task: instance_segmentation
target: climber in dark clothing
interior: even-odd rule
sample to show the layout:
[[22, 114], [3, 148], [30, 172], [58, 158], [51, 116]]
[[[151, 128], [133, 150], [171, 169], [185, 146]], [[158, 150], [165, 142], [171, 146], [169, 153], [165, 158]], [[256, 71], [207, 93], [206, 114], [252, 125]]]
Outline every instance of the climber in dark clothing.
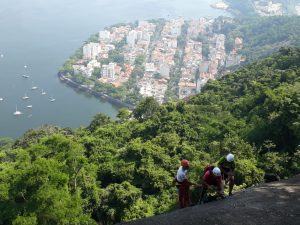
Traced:
[[230, 153], [220, 159], [218, 162], [218, 166], [220, 169], [222, 174], [222, 178], [225, 182], [225, 183], [229, 182], [229, 195], [232, 195], [232, 192], [234, 184], [234, 172], [235, 168], [234, 155]]

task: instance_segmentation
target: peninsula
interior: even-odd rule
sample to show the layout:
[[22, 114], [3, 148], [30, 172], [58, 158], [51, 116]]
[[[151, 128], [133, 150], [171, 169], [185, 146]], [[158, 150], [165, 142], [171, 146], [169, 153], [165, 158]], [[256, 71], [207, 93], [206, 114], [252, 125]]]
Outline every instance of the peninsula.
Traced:
[[76, 54], [67, 61], [61, 69], [59, 74], [62, 79], [77, 83], [81, 87], [111, 97], [128, 104], [134, 104], [144, 97], [152, 96], [160, 103], [174, 99], [183, 99], [201, 92], [201, 88], [208, 80], [217, 78], [221, 69], [238, 65], [245, 59], [237, 52], [243, 48], [243, 39], [237, 36], [231, 49], [225, 51], [226, 35], [215, 32], [216, 19], [201, 18], [188, 21], [181, 17], [169, 20], [162, 19], [147, 21], [138, 21], [132, 24], [118, 24], [105, 29], [94, 35], [78, 50]]

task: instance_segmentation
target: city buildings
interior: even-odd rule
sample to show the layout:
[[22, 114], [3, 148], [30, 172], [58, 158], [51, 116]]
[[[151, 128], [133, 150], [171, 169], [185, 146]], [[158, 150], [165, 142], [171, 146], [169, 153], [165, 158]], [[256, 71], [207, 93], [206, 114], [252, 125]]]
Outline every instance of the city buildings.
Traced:
[[105, 78], [113, 80], [115, 77], [115, 70], [116, 64], [112, 62], [107, 65], [102, 65], [102, 78]]
[[[79, 60], [73, 67], [75, 74], [81, 74], [89, 78], [96, 71], [100, 71], [98, 82], [111, 84], [115, 87], [120, 87], [130, 78], [132, 73], [137, 65], [137, 59], [143, 64], [139, 67], [145, 70], [137, 76], [135, 85], [141, 95], [154, 97], [158, 102], [163, 103], [165, 99], [165, 94], [174, 75], [174, 69], [176, 68], [179, 81], [177, 85], [173, 80], [172, 86], [173, 90], [178, 90], [177, 95], [179, 99], [183, 99], [195, 94], [199, 93], [207, 81], [215, 79], [219, 76], [219, 71], [224, 68], [238, 65], [245, 59], [238, 53], [243, 47], [243, 39], [235, 36], [233, 50], [226, 52], [225, 48], [226, 36], [222, 34], [213, 33], [213, 29], [214, 19], [203, 18], [186, 21], [181, 17], [164, 22], [158, 32], [156, 22], [143, 21], [139, 21], [136, 26], [128, 25], [113, 26], [105, 30], [99, 31], [99, 43], [92, 42], [83, 46], [83, 59]], [[188, 27], [185, 39], [178, 43], [179, 37], [182, 39], [182, 31], [183, 25]], [[118, 60], [121, 56], [124, 60]], [[142, 63], [140, 59], [146, 59]], [[112, 52], [117, 55], [111, 56]]]
[[128, 34], [127, 39], [126, 37], [126, 42], [128, 45], [129, 46], [132, 48], [135, 46], [138, 36], [138, 35], [137, 31], [133, 30], [131, 30]]
[[262, 16], [276, 16], [283, 15], [284, 11], [283, 12], [283, 7], [281, 3], [273, 3], [272, 1], [268, 1], [267, 4], [265, 1], [261, 1], [257, 0], [258, 1], [254, 1], [253, 5], [256, 12], [260, 14]]
[[110, 31], [104, 30], [102, 31], [100, 31], [99, 34], [99, 41], [102, 42], [110, 42], [111, 38], [110, 35]]
[[100, 44], [98, 43], [91, 43], [93, 42], [89, 43], [83, 46], [83, 58], [86, 59], [94, 59], [100, 54], [101, 50]]

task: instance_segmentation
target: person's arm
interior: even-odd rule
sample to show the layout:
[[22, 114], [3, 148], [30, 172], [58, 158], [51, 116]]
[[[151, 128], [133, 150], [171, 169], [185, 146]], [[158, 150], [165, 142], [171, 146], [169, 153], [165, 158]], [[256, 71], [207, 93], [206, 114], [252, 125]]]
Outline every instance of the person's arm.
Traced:
[[218, 195], [223, 196], [224, 196], [224, 186], [222, 180], [220, 179], [222, 178], [218, 179], [218, 183], [217, 190]]
[[225, 170], [225, 173], [229, 176], [233, 176], [234, 174], [235, 167], [235, 163], [233, 161], [232, 163], [228, 169], [227, 173]]
[[207, 171], [207, 173], [206, 171], [202, 177], [202, 184], [206, 186], [208, 188], [211, 186], [205, 181], [208, 179], [209, 175], [209, 171]]
[[173, 185], [176, 185], [177, 181], [177, 177], [175, 176], [172, 182]]
[[210, 186], [205, 180], [203, 175], [202, 180], [202, 185], [205, 185], [209, 190], [211, 188], [211, 184]]
[[194, 185], [198, 185], [195, 183], [191, 182], [187, 179], [186, 179], [183, 181], [187, 183], [187, 185], [191, 186]]
[[236, 168], [235, 162], [233, 162], [231, 170], [232, 170], [233, 173], [235, 169], [235, 166]]

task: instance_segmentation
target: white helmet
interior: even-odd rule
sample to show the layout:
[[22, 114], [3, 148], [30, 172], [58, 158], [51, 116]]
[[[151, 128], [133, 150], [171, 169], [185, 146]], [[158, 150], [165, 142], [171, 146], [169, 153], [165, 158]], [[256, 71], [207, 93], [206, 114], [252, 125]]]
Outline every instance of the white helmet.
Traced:
[[229, 162], [233, 162], [234, 160], [234, 155], [230, 153], [226, 156], [226, 160]]
[[221, 171], [218, 167], [214, 167], [214, 169], [212, 171], [215, 176], [221, 176]]

